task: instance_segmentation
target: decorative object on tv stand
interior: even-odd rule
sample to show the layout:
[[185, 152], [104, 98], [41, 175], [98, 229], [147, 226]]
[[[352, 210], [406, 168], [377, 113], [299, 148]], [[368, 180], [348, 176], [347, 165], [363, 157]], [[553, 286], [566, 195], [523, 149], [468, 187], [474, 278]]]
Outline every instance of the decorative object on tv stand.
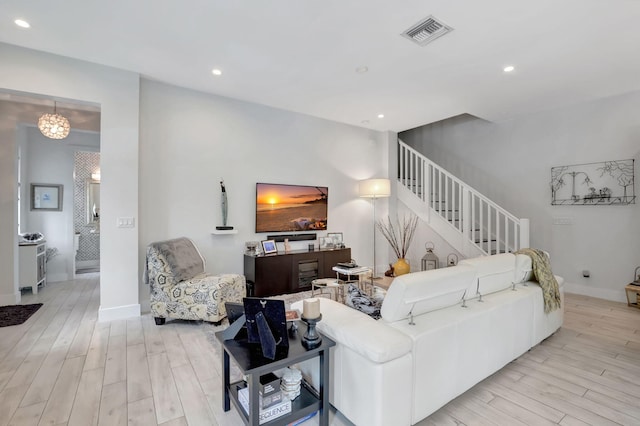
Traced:
[[384, 220], [377, 221], [377, 227], [390, 244], [398, 260], [393, 264], [395, 276], [403, 275], [410, 272], [410, 266], [406, 260], [406, 256], [415, 233], [417, 227], [418, 219], [416, 215], [412, 214], [408, 217], [404, 215], [401, 222], [397, 217], [395, 225], [388, 216], [386, 224]]
[[46, 113], [41, 116], [38, 121], [38, 127], [42, 134], [46, 137], [59, 140], [67, 137], [70, 131], [70, 127], [69, 120], [65, 117], [57, 113], [57, 105], [54, 101], [54, 114]]
[[390, 179], [367, 179], [359, 182], [359, 196], [365, 198], [371, 198], [373, 206], [373, 268], [372, 277], [373, 279], [378, 278], [376, 264], [376, 199], [388, 197], [391, 195], [390, 186]]
[[302, 338], [302, 345], [309, 350], [315, 348], [321, 344], [322, 340], [321, 336], [316, 332], [316, 325], [322, 318], [320, 311], [320, 302], [317, 298], [303, 299], [303, 312], [301, 320], [307, 324], [307, 330]]
[[458, 262], [458, 256], [454, 253], [450, 253], [447, 257], [447, 265], [448, 267], [452, 266], [456, 266]]
[[622, 205], [635, 204], [635, 198], [634, 159], [628, 159], [575, 165], [560, 166], [551, 168], [551, 181], [552, 205], [610, 205], [617, 204]]
[[633, 282], [635, 284], [640, 285], [640, 266], [639, 266], [635, 268]]
[[216, 226], [216, 230], [233, 230], [233, 226], [227, 226], [228, 210], [228, 203], [226, 187], [225, 186], [224, 181], [221, 177], [220, 183], [221, 189], [221, 206], [223, 226]]
[[435, 269], [438, 269], [439, 265], [439, 261], [438, 258], [433, 251], [435, 249], [435, 245], [431, 242], [426, 242], [425, 244], [426, 254], [422, 257], [421, 264], [421, 270], [423, 271]]
[[245, 242], [245, 253], [249, 255], [257, 255], [258, 253], [258, 247], [261, 243], [257, 241], [247, 241], [249, 242]]

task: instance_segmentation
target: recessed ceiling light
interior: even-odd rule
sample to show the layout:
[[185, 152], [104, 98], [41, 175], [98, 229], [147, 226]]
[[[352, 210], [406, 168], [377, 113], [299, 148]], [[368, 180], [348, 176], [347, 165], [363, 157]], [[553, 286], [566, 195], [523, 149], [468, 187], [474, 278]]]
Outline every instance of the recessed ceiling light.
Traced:
[[384, 118], [384, 114], [378, 114], [378, 116], [377, 117], [381, 119]]
[[356, 68], [356, 72], [360, 74], [366, 73], [368, 71], [368, 67], [366, 66], [360, 66]]
[[502, 70], [507, 73], [511, 72], [515, 70], [515, 67], [511, 65], [507, 66]]
[[371, 122], [368, 120], [362, 120], [361, 123], [364, 124], [368, 124]]
[[30, 28], [30, 24], [26, 21], [21, 19], [16, 19], [14, 22], [16, 25], [22, 28]]
[[219, 69], [215, 68], [212, 70], [212, 74], [216, 76], [218, 76], [222, 75], [222, 71]]

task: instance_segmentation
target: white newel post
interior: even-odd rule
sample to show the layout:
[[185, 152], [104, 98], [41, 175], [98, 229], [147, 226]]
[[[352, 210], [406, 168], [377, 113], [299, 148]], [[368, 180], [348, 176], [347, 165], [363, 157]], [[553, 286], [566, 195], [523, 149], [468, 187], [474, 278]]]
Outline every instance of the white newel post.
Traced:
[[530, 223], [529, 219], [525, 218], [520, 218], [520, 248], [526, 248], [530, 247]]

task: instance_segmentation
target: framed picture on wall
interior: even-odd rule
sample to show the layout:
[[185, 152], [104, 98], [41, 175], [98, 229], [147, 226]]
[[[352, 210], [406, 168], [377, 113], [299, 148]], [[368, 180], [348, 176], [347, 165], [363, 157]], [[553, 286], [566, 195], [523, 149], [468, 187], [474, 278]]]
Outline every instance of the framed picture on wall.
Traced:
[[62, 211], [63, 189], [63, 185], [59, 184], [31, 184], [31, 210], [54, 211]]

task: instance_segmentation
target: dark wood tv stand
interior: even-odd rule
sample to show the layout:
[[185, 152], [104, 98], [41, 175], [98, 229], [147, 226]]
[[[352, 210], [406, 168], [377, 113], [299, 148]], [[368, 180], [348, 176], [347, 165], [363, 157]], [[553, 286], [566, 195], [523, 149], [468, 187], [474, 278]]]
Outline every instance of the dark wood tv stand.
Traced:
[[327, 278], [336, 277], [332, 269], [339, 262], [347, 262], [351, 260], [351, 248], [346, 248], [339, 249], [310, 251], [304, 250], [297, 250], [286, 253], [259, 256], [244, 254], [244, 274], [247, 280], [253, 287], [253, 297], [265, 297], [311, 290], [311, 281], [318, 278]]

